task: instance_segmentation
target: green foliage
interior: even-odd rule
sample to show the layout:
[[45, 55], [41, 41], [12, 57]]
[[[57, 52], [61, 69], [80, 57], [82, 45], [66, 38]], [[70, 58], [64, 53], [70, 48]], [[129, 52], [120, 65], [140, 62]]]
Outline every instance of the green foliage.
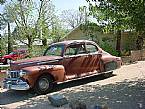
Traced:
[[97, 3], [94, 6], [93, 3], [89, 1], [90, 3], [90, 10], [91, 14], [97, 18], [99, 22], [100, 20], [102, 24], [102, 21], [108, 21], [104, 24], [111, 25], [108, 27], [114, 28], [115, 30], [115, 28], [119, 29], [119, 30], [123, 28], [124, 29], [135, 29], [137, 32], [144, 33], [145, 29], [145, 1], [143, 0], [100, 0], [91, 0]]
[[106, 0], [100, 0], [102, 1], [96, 0], [98, 4], [94, 5], [92, 4], [94, 3], [90, 3], [90, 15], [93, 15], [94, 19], [95, 17], [102, 26], [103, 24], [105, 28], [104, 29], [105, 32], [109, 32], [113, 30], [113, 31], [118, 30], [126, 29], [129, 28], [128, 23], [129, 17], [127, 16], [126, 15], [123, 11], [119, 9], [121, 7], [118, 7], [118, 2], [114, 2], [119, 0], [112, 0], [114, 1]]
[[[27, 1], [23, 0], [19, 1], [12, 0], [10, 3], [5, 6], [5, 12], [12, 20], [15, 24], [16, 26], [12, 34], [13, 34], [13, 38], [16, 40], [18, 40], [22, 43], [26, 44], [28, 47], [29, 53], [33, 54], [31, 53], [35, 47], [33, 47], [33, 44], [36, 38], [37, 39], [42, 40], [44, 46], [48, 45], [47, 44], [47, 39], [56, 40], [58, 41], [61, 37], [65, 34], [60, 21], [58, 18], [59, 17], [55, 15], [55, 7], [50, 0], [45, 0], [36, 2], [35, 0]], [[27, 42], [29, 43], [26, 43]]]
[[7, 40], [7, 36], [5, 35], [3, 36], [2, 36], [0, 41], [0, 45], [2, 52], [2, 56], [6, 54], [7, 54], [7, 45], [8, 41]]
[[59, 18], [55, 17], [53, 20], [52, 28], [49, 33], [50, 33], [50, 40], [51, 38], [53, 42], [57, 42], [61, 40], [65, 35], [67, 32], [62, 26], [62, 23]]
[[90, 33], [94, 33], [92, 32], [96, 31], [102, 32], [102, 26], [99, 26], [95, 23], [93, 23], [88, 21], [84, 24], [81, 24], [80, 29], [84, 31], [86, 31]]
[[45, 46], [33, 46], [33, 50], [31, 51], [32, 55], [31, 57], [34, 57], [41, 56], [45, 53], [44, 52], [48, 46], [43, 47]]
[[102, 42], [101, 47], [102, 49], [109, 53], [113, 55], [118, 56], [118, 52], [110, 45], [106, 42], [108, 41], [104, 42]]
[[[121, 41], [121, 31], [124, 30], [131, 30], [131, 31], [135, 30], [138, 34], [138, 36], [143, 37], [145, 34], [145, 1], [143, 0], [87, 0], [90, 4], [90, 15], [94, 15], [92, 16], [95, 17], [101, 25], [104, 25], [104, 32], [117, 32], [117, 37], [116, 50], [118, 50], [120, 52], [121, 49], [121, 45], [120, 47]], [[119, 52], [119, 56], [120, 54]]]
[[0, 0], [0, 4], [3, 5], [6, 1], [7, 0]]

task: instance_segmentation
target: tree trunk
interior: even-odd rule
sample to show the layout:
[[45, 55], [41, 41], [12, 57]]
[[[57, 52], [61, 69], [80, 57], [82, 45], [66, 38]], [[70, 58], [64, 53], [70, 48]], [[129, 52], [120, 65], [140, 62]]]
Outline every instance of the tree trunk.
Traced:
[[143, 48], [144, 42], [143, 35], [144, 34], [140, 33], [139, 34], [136, 41], [136, 49], [138, 50], [142, 50]]
[[8, 55], [11, 51], [12, 53], [13, 48], [12, 47], [11, 36], [10, 27], [10, 23], [8, 21]]
[[29, 34], [28, 39], [28, 48], [29, 56], [32, 57], [33, 56], [32, 52], [32, 48], [33, 44], [32, 46], [33, 42], [31, 36]]
[[117, 37], [116, 48], [117, 53], [118, 51], [118, 56], [121, 56], [121, 30], [118, 30], [117, 33]]
[[47, 46], [47, 38], [43, 38], [42, 41], [43, 46]]

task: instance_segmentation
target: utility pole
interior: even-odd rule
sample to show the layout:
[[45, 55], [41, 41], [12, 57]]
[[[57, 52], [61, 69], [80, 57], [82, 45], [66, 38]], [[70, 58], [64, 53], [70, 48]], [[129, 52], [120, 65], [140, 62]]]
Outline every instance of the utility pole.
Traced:
[[7, 21], [8, 27], [8, 54], [12, 51], [12, 47], [11, 38], [10, 25], [9, 21], [8, 23]]
[[4, 16], [4, 15], [0, 13], [0, 15], [7, 24], [8, 28], [8, 49], [7, 53], [9, 54], [13, 49], [12, 47], [11, 36], [10, 23]]

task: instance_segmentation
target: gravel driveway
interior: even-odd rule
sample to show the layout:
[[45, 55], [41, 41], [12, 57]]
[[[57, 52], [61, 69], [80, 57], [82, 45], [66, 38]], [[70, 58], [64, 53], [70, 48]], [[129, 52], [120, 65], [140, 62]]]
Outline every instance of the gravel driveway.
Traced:
[[145, 61], [140, 61], [138, 62], [133, 64], [121, 66], [123, 67], [117, 70], [116, 70], [112, 76], [108, 78], [104, 78], [103, 76], [96, 76], [89, 78], [84, 79], [66, 83], [58, 85], [57, 86], [52, 93], [46, 95], [42, 95], [38, 96], [27, 91], [8, 91], [1, 89], [0, 90], [0, 108], [8, 108], [13, 109], [11, 108], [26, 109], [68, 109], [68, 105], [58, 108], [54, 108], [50, 103], [48, 100], [48, 96], [57, 93], [64, 95], [68, 100], [70, 102], [77, 100], [83, 102], [87, 105], [88, 109], [90, 109], [96, 105], [105, 105], [109, 107], [109, 109], [145, 109]]

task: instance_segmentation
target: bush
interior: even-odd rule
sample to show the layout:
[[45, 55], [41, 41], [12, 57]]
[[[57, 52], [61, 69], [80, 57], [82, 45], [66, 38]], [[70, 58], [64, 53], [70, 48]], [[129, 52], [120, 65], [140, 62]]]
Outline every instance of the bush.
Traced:
[[107, 52], [113, 55], [118, 56], [119, 53], [110, 45], [106, 42], [104, 42], [101, 44], [101, 48]]
[[43, 56], [44, 52], [45, 51], [47, 47], [41, 46], [37, 46], [33, 47], [32, 53], [33, 57], [39, 56]]

